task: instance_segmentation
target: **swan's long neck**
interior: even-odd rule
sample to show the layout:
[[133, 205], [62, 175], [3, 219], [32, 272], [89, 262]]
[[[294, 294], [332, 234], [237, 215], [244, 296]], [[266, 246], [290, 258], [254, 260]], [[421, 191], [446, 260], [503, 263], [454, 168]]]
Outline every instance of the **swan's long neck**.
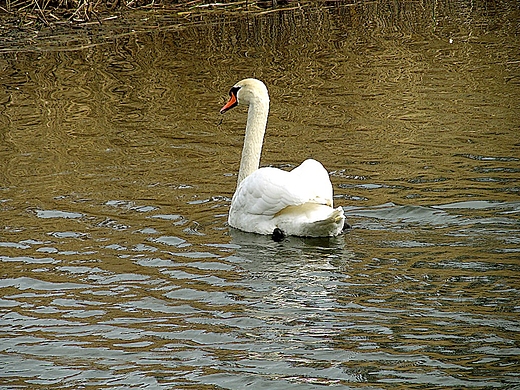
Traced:
[[244, 179], [259, 168], [262, 146], [267, 122], [269, 107], [269, 99], [267, 96], [266, 98], [258, 99], [250, 103], [249, 108], [243, 149], [242, 153], [237, 185]]

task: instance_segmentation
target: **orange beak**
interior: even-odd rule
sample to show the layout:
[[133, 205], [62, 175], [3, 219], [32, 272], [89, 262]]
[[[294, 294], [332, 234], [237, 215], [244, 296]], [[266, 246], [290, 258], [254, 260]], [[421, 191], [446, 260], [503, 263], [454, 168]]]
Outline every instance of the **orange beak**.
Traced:
[[236, 93], [232, 91], [231, 93], [230, 91], [230, 97], [227, 103], [221, 108], [220, 113], [222, 114], [229, 110], [230, 109], [236, 106], [238, 103], [236, 96]]

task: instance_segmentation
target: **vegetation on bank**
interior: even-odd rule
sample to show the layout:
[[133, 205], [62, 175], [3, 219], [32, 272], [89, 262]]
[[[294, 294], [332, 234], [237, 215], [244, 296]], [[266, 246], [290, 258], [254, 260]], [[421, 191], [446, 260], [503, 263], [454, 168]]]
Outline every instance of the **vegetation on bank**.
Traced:
[[210, 10], [235, 10], [255, 8], [259, 10], [267, 8], [290, 5], [298, 6], [301, 2], [288, 0], [162, 0], [7, 0], [0, 2], [0, 15], [4, 13], [4, 17], [15, 17], [20, 26], [26, 26], [42, 24], [49, 27], [65, 23], [80, 25], [89, 24], [100, 24], [116, 17], [110, 14], [116, 11], [154, 9], [169, 10], [181, 14], [190, 14]]

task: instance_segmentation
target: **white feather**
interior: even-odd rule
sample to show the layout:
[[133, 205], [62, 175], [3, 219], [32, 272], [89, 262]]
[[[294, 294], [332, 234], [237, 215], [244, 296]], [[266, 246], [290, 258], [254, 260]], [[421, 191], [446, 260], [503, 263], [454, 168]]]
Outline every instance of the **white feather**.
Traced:
[[[245, 102], [250, 105], [244, 147], [236, 192], [233, 197], [228, 220], [229, 225], [244, 231], [262, 234], [272, 234], [277, 227], [287, 235], [318, 237], [325, 236], [336, 236], [342, 232], [345, 218], [341, 207], [333, 209], [333, 191], [329, 176], [322, 164], [315, 160], [309, 159], [291, 171], [268, 167], [258, 169], [259, 161], [268, 113], [269, 98], [264, 84], [258, 80], [246, 79], [236, 84], [233, 89], [238, 91], [236, 98], [239, 103]], [[228, 109], [226, 104], [223, 111]]]

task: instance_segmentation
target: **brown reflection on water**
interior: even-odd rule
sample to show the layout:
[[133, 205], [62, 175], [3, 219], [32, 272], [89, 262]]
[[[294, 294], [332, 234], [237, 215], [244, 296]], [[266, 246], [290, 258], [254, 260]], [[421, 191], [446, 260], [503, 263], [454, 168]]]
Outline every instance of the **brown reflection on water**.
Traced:
[[[233, 191], [245, 119], [244, 109], [223, 117], [216, 114], [230, 86], [241, 77], [255, 76], [265, 80], [271, 91], [272, 107], [262, 164], [295, 165], [309, 157], [319, 158], [331, 172], [337, 196], [347, 199], [339, 204], [363, 206], [392, 202], [431, 205], [469, 197], [505, 201], [517, 196], [518, 144], [518, 43], [508, 17], [512, 11], [506, 8], [499, 15], [491, 8], [470, 10], [461, 4], [449, 9], [406, 3], [393, 6], [377, 4], [296, 10], [238, 17], [219, 14], [205, 16], [205, 22], [183, 29], [163, 30], [124, 36], [110, 43], [76, 51], [56, 52], [24, 52], [2, 55], [2, 77], [5, 88], [2, 92], [2, 184], [12, 207], [22, 210], [33, 207], [53, 210], [61, 197], [71, 198], [70, 211], [84, 212], [86, 202], [101, 205], [110, 200], [123, 200], [156, 206], [172, 206], [176, 213], [204, 218], [210, 225], [214, 219], [207, 215], [207, 200], [225, 214], [227, 200]], [[217, 225], [223, 226], [224, 217], [219, 217]]]
[[[121, 38], [114, 44], [81, 51], [61, 53], [20, 53], [10, 60], [8, 103], [4, 115], [10, 124], [6, 140], [20, 155], [12, 160], [8, 180], [46, 179], [69, 188], [56, 189], [56, 195], [70, 193], [70, 186], [83, 193], [108, 180], [119, 198], [125, 193], [136, 199], [134, 180], [165, 186], [165, 174], [178, 185], [199, 184], [195, 193], [231, 194], [233, 181], [223, 174], [235, 172], [245, 116], [238, 114], [224, 117], [224, 124], [217, 127], [219, 98], [238, 79], [252, 75], [266, 80], [272, 94], [272, 108], [263, 164], [296, 164], [310, 156], [320, 159], [332, 171], [346, 171], [349, 177], [369, 177], [392, 186], [413, 187], [402, 197], [423, 198], [427, 202], [435, 201], [423, 186], [447, 181], [440, 191], [458, 190], [465, 180], [466, 196], [478, 196], [481, 187], [474, 173], [465, 169], [472, 156], [515, 157], [518, 110], [512, 103], [518, 95], [518, 67], [514, 65], [514, 42], [507, 43], [507, 36], [491, 34], [496, 21], [473, 25], [471, 31], [453, 31], [443, 26], [442, 10], [427, 10], [409, 3], [395, 8], [384, 6], [334, 7], [326, 11], [287, 12], [233, 19], [226, 24], [224, 16], [208, 17], [208, 23], [181, 31], [149, 33]], [[207, 188], [223, 182], [224, 186], [208, 192]], [[384, 197], [395, 202], [395, 192]], [[110, 171], [118, 180], [100, 173]], [[374, 199], [371, 204], [381, 203], [383, 199]], [[462, 8], [460, 18], [468, 17]], [[498, 44], [503, 52], [495, 53]], [[42, 180], [31, 180], [31, 186]], [[185, 170], [186, 164], [196, 169]]]

